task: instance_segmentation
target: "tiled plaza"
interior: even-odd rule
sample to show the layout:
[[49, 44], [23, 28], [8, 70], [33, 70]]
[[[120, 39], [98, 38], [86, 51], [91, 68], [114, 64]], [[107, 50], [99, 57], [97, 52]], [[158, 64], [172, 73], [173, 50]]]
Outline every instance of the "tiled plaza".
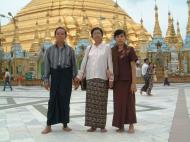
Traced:
[[[179, 126], [172, 122], [181, 122], [178, 118], [178, 112], [175, 104], [186, 104], [181, 109], [187, 109], [187, 123], [183, 125], [189, 126], [190, 118], [190, 84], [171, 84], [171, 86], [164, 86], [161, 84], [155, 84], [152, 92], [153, 96], [140, 95], [139, 90], [136, 94], [136, 100], [137, 118], [138, 122], [135, 126], [136, 133], [132, 134], [128, 134], [126, 131], [124, 133], [115, 133], [116, 128], [111, 127], [113, 111], [113, 105], [112, 92], [110, 89], [108, 104], [107, 126], [108, 132], [106, 133], [101, 133], [98, 129], [96, 132], [90, 133], [86, 132], [87, 127], [84, 126], [85, 98], [85, 92], [80, 90], [73, 91], [71, 101], [71, 121], [69, 125], [73, 130], [72, 132], [66, 132], [62, 131], [62, 124], [52, 126], [53, 132], [43, 136], [41, 133], [46, 124], [46, 115], [49, 92], [43, 88], [38, 86], [34, 87], [19, 86], [15, 86], [12, 92], [8, 90], [5, 92], [1, 91], [4, 87], [0, 86], [0, 142], [80, 142], [144, 142], [167, 142], [172, 139], [173, 134], [176, 136], [180, 135], [176, 126]], [[138, 84], [138, 91], [142, 85], [142, 84]], [[180, 96], [183, 96], [184, 100], [179, 100]], [[173, 121], [175, 117], [177, 118], [177, 121]], [[183, 129], [178, 130], [183, 133]], [[125, 125], [126, 130], [129, 126]], [[172, 127], [174, 130], [170, 131]], [[182, 141], [181, 142], [186, 142], [186, 140]]]

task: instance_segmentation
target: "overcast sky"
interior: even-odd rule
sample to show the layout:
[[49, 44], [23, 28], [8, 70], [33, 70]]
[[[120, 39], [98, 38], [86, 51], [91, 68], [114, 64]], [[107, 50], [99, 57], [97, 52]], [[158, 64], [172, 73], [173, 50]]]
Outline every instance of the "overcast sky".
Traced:
[[[176, 29], [176, 23], [178, 19], [179, 22], [182, 35], [184, 39], [186, 35], [186, 29], [188, 17], [188, 11], [187, 0], [157, 0], [157, 4], [159, 9], [159, 19], [162, 32], [162, 35], [165, 36], [167, 28], [168, 22], [168, 11], [170, 11], [174, 19], [174, 25]], [[152, 34], [154, 26], [154, 14], [155, 0], [117, 0], [119, 4], [136, 22], [140, 23], [141, 16], [143, 19], [145, 28]], [[32, 0], [1, 0], [0, 9], [0, 14], [6, 14], [10, 11], [14, 15], [22, 8]], [[4, 18], [0, 18], [2, 24], [6, 24], [8, 21]]]

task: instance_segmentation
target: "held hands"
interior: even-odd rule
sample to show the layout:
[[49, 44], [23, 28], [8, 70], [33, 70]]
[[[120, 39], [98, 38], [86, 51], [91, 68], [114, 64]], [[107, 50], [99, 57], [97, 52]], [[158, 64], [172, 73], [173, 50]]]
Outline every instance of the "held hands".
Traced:
[[[77, 90], [80, 84], [80, 79], [76, 77], [73, 81], [74, 85], [74, 90]], [[44, 83], [44, 88], [49, 91], [50, 90], [50, 86], [49, 81], [45, 80]]]
[[80, 84], [80, 79], [77, 77], [75, 77], [75, 79], [73, 81], [74, 86], [74, 90], [77, 90]]
[[106, 73], [107, 77], [109, 80], [109, 88], [112, 89], [113, 87], [113, 73], [109, 70], [107, 70]]
[[49, 81], [45, 80], [47, 81], [44, 81], [44, 85], [45, 89], [49, 91], [50, 90], [50, 86]]
[[135, 94], [136, 90], [137, 91], [136, 85], [137, 84], [133, 83], [131, 85], [131, 93], [134, 94]]
[[110, 81], [109, 79], [109, 88], [112, 89], [113, 87], [113, 81]]

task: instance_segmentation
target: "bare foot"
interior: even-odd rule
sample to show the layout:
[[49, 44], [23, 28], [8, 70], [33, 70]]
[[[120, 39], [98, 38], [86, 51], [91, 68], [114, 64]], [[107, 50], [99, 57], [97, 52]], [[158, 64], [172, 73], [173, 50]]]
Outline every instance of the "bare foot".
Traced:
[[46, 126], [45, 129], [40, 133], [45, 134], [47, 134], [52, 131], [51, 128], [51, 126]]
[[134, 133], [135, 132], [133, 124], [130, 124], [129, 128], [127, 132], [130, 133]]
[[72, 129], [68, 127], [62, 129], [67, 132], [73, 131], [72, 130]]
[[104, 132], [102, 133], [107, 132], [107, 129], [103, 128], [101, 128], [101, 132]]
[[118, 129], [115, 131], [120, 133], [123, 132], [124, 132], [124, 127], [122, 127]]
[[92, 127], [86, 131], [88, 132], [92, 132], [96, 131], [96, 128]]

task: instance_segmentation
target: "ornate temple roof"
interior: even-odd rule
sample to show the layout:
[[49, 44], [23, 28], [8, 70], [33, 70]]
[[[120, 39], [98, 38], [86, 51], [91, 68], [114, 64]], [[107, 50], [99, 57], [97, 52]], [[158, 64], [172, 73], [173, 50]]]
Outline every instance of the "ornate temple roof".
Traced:
[[150, 52], [155, 52], [160, 51], [165, 52], [169, 52], [169, 49], [166, 43], [165, 42], [163, 36], [162, 38], [162, 33], [159, 25], [158, 14], [158, 8], [156, 4], [155, 9], [155, 22], [154, 31], [153, 38], [148, 47], [147, 51]]
[[[135, 45], [137, 45], [139, 40], [141, 25], [134, 22], [132, 18], [112, 0], [33, 0], [26, 6], [15, 16], [18, 28], [17, 35], [20, 42], [22, 46], [25, 50], [35, 51], [37, 49], [31, 49], [34, 39], [36, 32], [36, 22], [38, 22], [38, 28], [37, 30], [39, 34], [39, 41], [50, 40], [53, 42], [54, 30], [57, 26], [65, 26], [68, 32], [68, 37], [67, 42], [73, 46], [77, 44], [78, 40], [86, 38], [90, 38], [89, 32], [93, 27], [98, 26], [102, 27], [105, 32], [105, 37], [103, 38], [107, 41], [111, 40], [113, 29], [119, 28], [123, 28], [127, 25], [129, 35], [128, 37], [131, 42]], [[4, 46], [7, 46], [10, 51], [11, 44], [13, 40], [14, 32], [15, 27], [13, 22], [11, 22], [3, 27], [3, 32], [6, 39]], [[144, 34], [151, 39], [151, 35], [144, 29], [143, 30]]]

